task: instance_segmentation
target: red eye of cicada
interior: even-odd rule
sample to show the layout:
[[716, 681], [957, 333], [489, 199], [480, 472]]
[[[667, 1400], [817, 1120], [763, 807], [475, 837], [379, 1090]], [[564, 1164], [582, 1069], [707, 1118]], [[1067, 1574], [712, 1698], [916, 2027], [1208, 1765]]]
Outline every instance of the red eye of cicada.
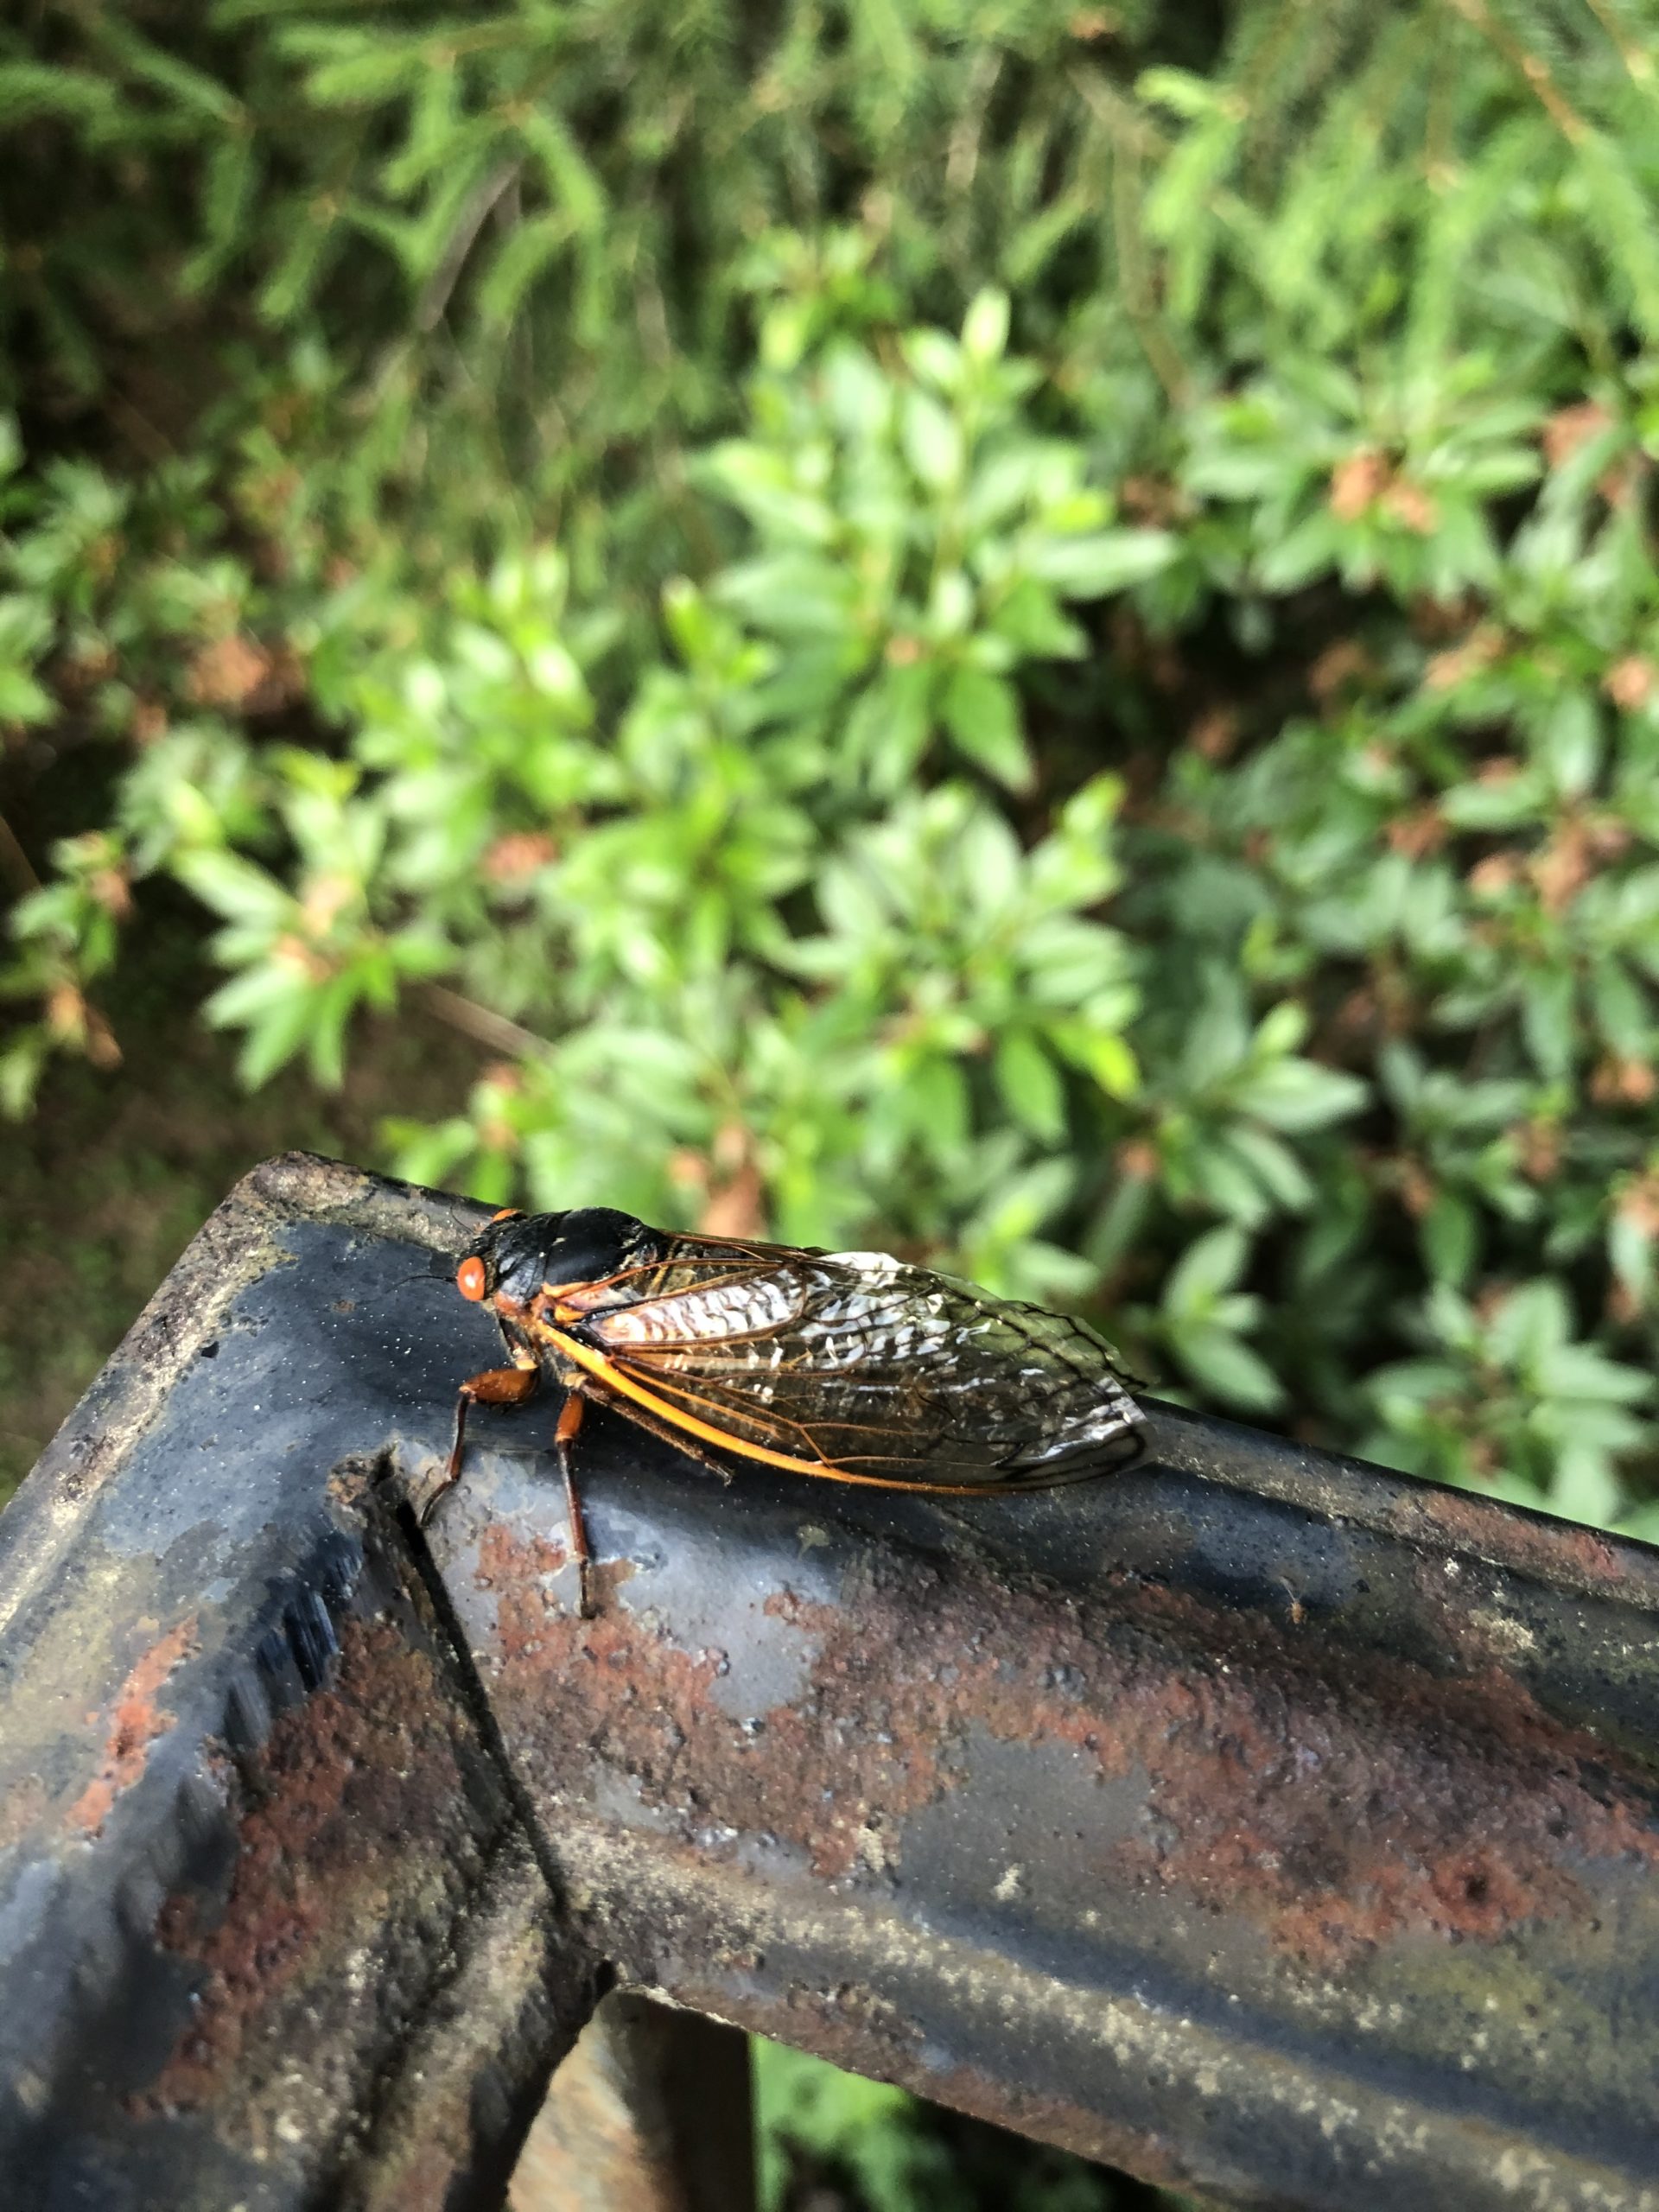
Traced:
[[456, 1279], [457, 1286], [463, 1297], [474, 1302], [480, 1301], [486, 1297], [487, 1284], [483, 1260], [472, 1255], [462, 1262], [458, 1270]]

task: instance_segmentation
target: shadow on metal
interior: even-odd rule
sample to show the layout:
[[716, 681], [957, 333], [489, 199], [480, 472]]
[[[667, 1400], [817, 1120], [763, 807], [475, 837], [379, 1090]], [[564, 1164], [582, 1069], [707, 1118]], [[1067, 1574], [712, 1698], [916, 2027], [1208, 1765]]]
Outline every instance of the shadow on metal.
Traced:
[[782, 2039], [1138, 2173], [1249, 2205], [1469, 2212], [1500, 2206], [1659, 2212], [1659, 1554], [1160, 1407], [1142, 1463], [1100, 1484], [1003, 1500], [931, 1501], [745, 1471], [729, 1489], [623, 1423], [596, 1420], [582, 1438], [600, 1617], [579, 1620], [544, 1412], [480, 1419], [463, 1480], [421, 1537], [404, 1503], [442, 1453], [455, 1381], [490, 1356], [489, 1324], [450, 1285], [475, 1209], [298, 1155], [257, 1170], [204, 1230], [0, 1523], [0, 2164], [16, 2207], [496, 2207], [552, 2069], [610, 1981]]

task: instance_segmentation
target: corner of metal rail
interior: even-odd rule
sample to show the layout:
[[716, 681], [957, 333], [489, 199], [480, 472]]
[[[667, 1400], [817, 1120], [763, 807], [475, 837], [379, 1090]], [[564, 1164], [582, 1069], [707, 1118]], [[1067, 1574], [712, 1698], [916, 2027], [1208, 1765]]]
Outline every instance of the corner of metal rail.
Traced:
[[[747, 2154], [740, 2028], [756, 2030], [1039, 2138], [1224, 2202], [1316, 2209], [1659, 2212], [1659, 1558], [1649, 1549], [1160, 1406], [1136, 1465], [1061, 1493], [949, 1503], [810, 1484], [760, 1468], [729, 1489], [620, 1421], [583, 1431], [598, 1606], [582, 1618], [546, 1436], [526, 1414], [480, 1417], [461, 1480], [422, 1532], [407, 1510], [444, 1449], [455, 1381], [490, 1357], [489, 1328], [448, 1275], [479, 1210], [298, 1154], [255, 1171], [204, 1229], [0, 1523], [0, 2149], [21, 2204], [486, 2207], [539, 2164], [560, 2202], [604, 2173], [614, 2204], [666, 2205], [699, 2157], [728, 2154], [687, 2202], [738, 2206]], [[606, 2005], [524, 2150], [545, 2082], [608, 1987]]]

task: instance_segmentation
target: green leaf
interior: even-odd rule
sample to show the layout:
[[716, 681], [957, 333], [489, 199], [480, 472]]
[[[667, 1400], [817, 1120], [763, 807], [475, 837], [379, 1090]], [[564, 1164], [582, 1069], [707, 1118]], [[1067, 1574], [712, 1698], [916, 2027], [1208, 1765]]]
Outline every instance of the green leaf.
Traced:
[[1107, 1096], [1121, 1102], [1134, 1097], [1140, 1088], [1141, 1072], [1133, 1048], [1121, 1034], [1084, 1022], [1062, 1021], [1050, 1027], [1050, 1040], [1071, 1064], [1090, 1076]]
[[925, 391], [913, 389], [905, 394], [901, 422], [906, 454], [922, 485], [933, 493], [948, 492], [961, 478], [965, 455], [960, 426], [938, 401]]
[[1248, 1411], [1267, 1413], [1277, 1411], [1285, 1402], [1285, 1391], [1264, 1361], [1235, 1333], [1214, 1323], [1184, 1324], [1170, 1332], [1172, 1345], [1190, 1378], [1206, 1396]]
[[1655, 1242], [1643, 1221], [1624, 1207], [1616, 1205], [1608, 1227], [1609, 1262], [1623, 1287], [1638, 1306], [1645, 1304], [1652, 1298], [1656, 1278]]
[[1602, 755], [1603, 737], [1599, 709], [1594, 700], [1580, 691], [1568, 690], [1554, 702], [1540, 733], [1537, 751], [1557, 792], [1567, 798], [1582, 798], [1596, 779]]
[[850, 759], [868, 767], [875, 789], [885, 794], [898, 791], [916, 769], [933, 731], [931, 702], [934, 671], [926, 664], [914, 663], [901, 666], [886, 665], [860, 695], [848, 715], [842, 740]]
[[1306, 1060], [1286, 1058], [1252, 1070], [1232, 1088], [1233, 1103], [1242, 1110], [1283, 1132], [1301, 1133], [1322, 1128], [1358, 1111], [1367, 1102], [1368, 1088], [1360, 1077]]
[[520, 224], [491, 258], [478, 289], [479, 309], [486, 322], [499, 330], [506, 330], [521, 311], [528, 295], [569, 251], [573, 228], [567, 214], [562, 211]]
[[311, 987], [286, 962], [260, 961], [247, 968], [215, 990], [202, 1005], [202, 1016], [212, 1027], [247, 1027], [260, 1017], [285, 1006], [296, 997], [308, 1002]]
[[981, 290], [970, 304], [964, 321], [962, 340], [963, 352], [967, 359], [981, 366], [1001, 359], [1006, 349], [1009, 329], [1010, 310], [1007, 294], [989, 288]]
[[1522, 985], [1521, 1008], [1522, 1027], [1529, 1052], [1541, 1072], [1550, 1077], [1564, 1077], [1570, 1072], [1575, 1056], [1578, 1033], [1574, 1007], [1574, 982], [1570, 969], [1535, 969], [1526, 976]]
[[1569, 1400], [1597, 1401], [1619, 1404], [1639, 1404], [1652, 1398], [1655, 1387], [1653, 1377], [1644, 1370], [1615, 1363], [1587, 1345], [1567, 1344], [1546, 1351], [1538, 1362], [1539, 1382], [1551, 1395]]
[[990, 615], [990, 631], [997, 637], [1007, 640], [1020, 658], [1082, 658], [1087, 651], [1087, 634], [1062, 613], [1052, 590], [1030, 576], [1023, 577], [994, 608]]
[[1420, 1231], [1425, 1259], [1433, 1275], [1459, 1287], [1466, 1284], [1473, 1268], [1478, 1248], [1478, 1216], [1475, 1208], [1457, 1195], [1443, 1191], [1436, 1195], [1422, 1221]]
[[997, 1080], [1004, 1099], [1017, 1121], [1039, 1140], [1055, 1143], [1065, 1135], [1066, 1117], [1064, 1086], [1052, 1060], [1027, 1030], [1008, 1031], [997, 1046], [995, 1065]]
[[907, 333], [901, 344], [906, 363], [922, 382], [944, 393], [955, 393], [962, 382], [962, 359], [957, 346], [944, 332], [923, 327]]
[[1655, 1030], [1653, 1009], [1650, 996], [1616, 957], [1598, 961], [1591, 975], [1591, 1005], [1598, 1028], [1613, 1051], [1632, 1060], [1644, 1060], [1653, 1047]]
[[940, 710], [951, 738], [960, 751], [999, 782], [1015, 791], [1029, 787], [1033, 768], [1024, 737], [1017, 695], [1004, 678], [967, 664], [955, 669], [941, 697]]
[[0, 1052], [0, 1115], [11, 1121], [22, 1120], [32, 1107], [47, 1056], [47, 1040], [43, 1029], [30, 1027], [14, 1038]]
[[1548, 1508], [1556, 1514], [1604, 1528], [1617, 1519], [1622, 1503], [1618, 1483], [1604, 1453], [1579, 1443], [1564, 1448], [1546, 1493]]
[[1273, 1208], [1259, 1177], [1224, 1139], [1211, 1135], [1192, 1149], [1185, 1162], [1193, 1192], [1206, 1201], [1211, 1208], [1227, 1216], [1245, 1228], [1255, 1229], [1266, 1221]]
[[238, 1064], [238, 1077], [249, 1090], [259, 1088], [276, 1070], [307, 1047], [315, 1018], [317, 993], [296, 977], [295, 988], [287, 998], [273, 1002], [251, 1026]]
[[1286, 1211], [1304, 1212], [1313, 1202], [1316, 1187], [1294, 1151], [1264, 1129], [1241, 1123], [1229, 1129], [1225, 1140], [1234, 1153], [1245, 1160], [1270, 1198]]
[[37, 116], [94, 122], [114, 117], [120, 97], [117, 83], [92, 73], [60, 66], [11, 61], [0, 66], [0, 127], [14, 129]]
[[1056, 588], [1066, 597], [1084, 600], [1106, 596], [1147, 581], [1166, 569], [1174, 556], [1177, 541], [1166, 531], [1151, 529], [1122, 529], [1071, 537], [1036, 537], [1026, 543], [1021, 563], [1027, 573]]
[[23, 670], [0, 665], [0, 728], [8, 723], [21, 726], [48, 721], [54, 711], [54, 702], [45, 689]]
[[1489, 1340], [1495, 1356], [1507, 1363], [1525, 1370], [1533, 1370], [1569, 1341], [1573, 1320], [1563, 1286], [1552, 1278], [1541, 1278], [1519, 1285], [1498, 1306], [1489, 1328]]
[[1164, 1294], [1164, 1311], [1171, 1316], [1196, 1320], [1208, 1313], [1223, 1293], [1232, 1287], [1243, 1273], [1249, 1245], [1244, 1231], [1230, 1225], [1213, 1229], [1190, 1245], [1167, 1280]]
[[1275, 543], [1258, 561], [1255, 579], [1263, 591], [1283, 594], [1296, 590], [1335, 566], [1351, 540], [1349, 532], [1327, 509], [1319, 509]]
[[224, 850], [197, 850], [181, 853], [172, 861], [173, 873], [194, 894], [227, 918], [277, 931], [289, 925], [294, 914], [294, 901], [289, 889], [262, 869]]

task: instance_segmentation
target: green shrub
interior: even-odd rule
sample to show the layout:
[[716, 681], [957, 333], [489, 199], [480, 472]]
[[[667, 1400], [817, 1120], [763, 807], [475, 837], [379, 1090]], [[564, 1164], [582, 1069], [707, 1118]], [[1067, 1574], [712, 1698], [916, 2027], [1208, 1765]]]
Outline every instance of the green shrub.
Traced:
[[0, 201], [14, 273], [1, 366], [28, 432], [5, 482], [0, 716], [108, 764], [48, 886], [19, 905], [7, 987], [25, 1013], [0, 1071], [18, 1111], [54, 1045], [111, 1056], [109, 969], [146, 877], [172, 877], [213, 917], [224, 982], [207, 1002], [255, 1084], [292, 1056], [339, 1081], [363, 1009], [420, 996], [492, 1053], [464, 1111], [387, 1135], [401, 1172], [550, 1205], [602, 1198], [654, 1216], [935, 1255], [999, 1287], [1100, 1308], [1165, 1385], [1336, 1445], [1595, 1519], [1651, 1523], [1659, 950], [1659, 587], [1652, 538], [1659, 271], [1650, 8], [1459, 1], [1377, 11], [1253, 0], [1223, 41], [1196, 11], [856, 4], [757, 23], [723, 7], [447, 17], [413, 3], [344, 18], [251, 0], [203, 24], [158, 5], [117, 28], [66, 8], [0, 36], [0, 105], [21, 150]]

